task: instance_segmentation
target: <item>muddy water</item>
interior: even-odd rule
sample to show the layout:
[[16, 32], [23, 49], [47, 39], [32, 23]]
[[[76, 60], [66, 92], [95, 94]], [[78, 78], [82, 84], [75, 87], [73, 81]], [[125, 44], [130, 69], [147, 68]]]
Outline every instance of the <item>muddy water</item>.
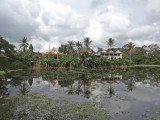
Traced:
[[133, 69], [113, 70], [107, 69], [87, 70], [83, 71], [77, 70], [52, 70], [48, 72], [44, 71], [43, 70], [39, 72], [31, 70], [27, 71], [23, 71], [19, 73], [8, 74], [0, 78], [0, 97], [4, 96], [4, 95], [9, 97], [14, 96], [21, 94], [25, 95], [26, 94], [36, 93], [41, 96], [42, 95], [46, 95], [46, 96], [55, 100], [73, 102], [83, 103], [88, 102], [95, 102], [103, 104], [103, 107], [108, 109], [112, 119], [118, 120], [133, 119], [133, 120], [138, 119], [144, 120], [154, 118], [159, 119], [158, 109], [160, 108], [160, 69], [156, 68], [131, 68]]

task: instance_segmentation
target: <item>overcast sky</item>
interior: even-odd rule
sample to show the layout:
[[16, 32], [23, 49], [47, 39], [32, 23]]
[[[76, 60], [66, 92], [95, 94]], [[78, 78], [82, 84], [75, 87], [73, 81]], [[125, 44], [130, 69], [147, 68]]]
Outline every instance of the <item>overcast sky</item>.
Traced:
[[0, 35], [13, 44], [17, 45], [23, 37], [27, 37], [29, 42], [33, 44], [34, 50], [44, 52], [48, 50], [49, 42], [52, 47], [58, 48], [62, 44], [66, 43], [70, 40], [81, 40], [86, 36], [90, 37], [93, 41], [92, 48], [102, 47], [107, 49], [106, 40], [111, 37], [111, 38], [115, 39], [115, 43], [114, 47], [121, 47], [125, 44], [129, 42], [134, 42], [137, 46], [148, 45], [154, 43], [158, 43], [160, 40], [160, 0], [0, 0]]

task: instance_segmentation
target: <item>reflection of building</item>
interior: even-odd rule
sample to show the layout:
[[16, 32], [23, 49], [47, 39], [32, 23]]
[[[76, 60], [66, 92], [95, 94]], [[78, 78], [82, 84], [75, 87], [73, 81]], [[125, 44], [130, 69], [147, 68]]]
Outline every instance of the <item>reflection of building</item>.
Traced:
[[110, 50], [101, 50], [103, 51], [98, 51], [95, 55], [98, 57], [102, 57], [100, 56], [107, 57], [109, 59], [113, 58], [116, 59], [122, 59], [122, 53], [118, 50], [114, 51]]
[[122, 79], [122, 75], [110, 75], [112, 74], [108, 75], [108, 76], [103, 78], [97, 79], [97, 81], [102, 82], [106, 81], [108, 83], [112, 82], [115, 83], [120, 83], [120, 82]]
[[109, 76], [108, 74], [108, 78], [112, 80], [122, 80], [122, 75], [113, 75], [112, 77], [111, 73]]
[[57, 78], [53, 78], [55, 79], [48, 81], [51, 83], [53, 87], [57, 84], [59, 79]]

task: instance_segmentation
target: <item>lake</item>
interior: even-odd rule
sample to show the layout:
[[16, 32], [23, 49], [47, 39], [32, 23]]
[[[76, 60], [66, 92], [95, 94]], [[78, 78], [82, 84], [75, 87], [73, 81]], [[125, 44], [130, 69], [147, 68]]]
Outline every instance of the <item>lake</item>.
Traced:
[[[13, 108], [11, 116], [8, 116], [8, 119], [19, 119], [20, 117], [30, 119], [52, 119], [57, 117], [53, 115], [46, 118], [43, 116], [52, 114], [47, 107], [40, 107], [40, 106], [46, 98], [52, 101], [56, 101], [56, 106], [54, 109], [61, 107], [65, 112], [61, 113], [57, 113], [57, 115], [62, 114], [56, 119], [98, 119], [129, 120], [127, 119], [134, 120], [155, 120], [160, 118], [160, 68], [139, 68], [117, 69], [97, 69], [90, 70], [87, 69], [83, 70], [76, 70], [62, 69], [56, 70], [54, 69], [49, 71], [41, 70], [30, 70], [18, 72], [10, 73], [0, 77], [0, 98], [1, 102], [0, 113], [4, 113], [6, 109], [4, 107], [7, 103], [7, 101], [13, 100], [17, 96], [23, 98], [22, 100], [18, 98], [19, 101], [27, 100], [23, 103], [19, 102]], [[36, 110], [32, 110], [29, 104], [30, 101], [33, 105], [37, 102], [35, 96], [40, 96], [39, 100], [44, 100], [38, 103]], [[69, 104], [68, 109], [72, 104], [72, 107], [67, 112], [65, 107], [61, 104]], [[34, 111], [36, 115], [38, 108], [40, 112], [39, 116], [33, 115]], [[30, 97], [29, 95], [34, 95], [34, 98]], [[29, 111], [26, 116], [26, 109]], [[92, 109], [93, 103], [96, 104]], [[55, 103], [49, 105], [49, 107], [53, 105]], [[26, 103], [29, 106], [25, 107]], [[93, 111], [95, 112], [93, 115]], [[21, 115], [18, 114], [21, 113]]]

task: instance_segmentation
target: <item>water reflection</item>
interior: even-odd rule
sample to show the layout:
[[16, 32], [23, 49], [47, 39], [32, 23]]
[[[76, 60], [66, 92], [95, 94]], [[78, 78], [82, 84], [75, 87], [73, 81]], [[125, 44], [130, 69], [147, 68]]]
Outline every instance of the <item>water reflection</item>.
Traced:
[[26, 85], [25, 81], [20, 87], [19, 89], [19, 93], [23, 95], [27, 94], [29, 91], [29, 87], [27, 83]]
[[115, 95], [115, 91], [113, 87], [112, 88], [112, 84], [111, 82], [108, 89], [109, 97], [113, 97], [111, 96]]
[[84, 85], [84, 97], [86, 98], [90, 98], [91, 95], [90, 86], [88, 86]]
[[[139, 114], [143, 112], [148, 108], [155, 106], [160, 106], [158, 103], [160, 102], [160, 97], [159, 93], [160, 89], [160, 69], [156, 68], [133, 68], [135, 69], [119, 70], [110, 70], [106, 69], [96, 70], [76, 71], [62, 70], [42, 71], [37, 72], [31, 71], [24, 71], [20, 73], [8, 74], [0, 79], [0, 98], [2, 95], [13, 96], [18, 94], [22, 94], [24, 95], [30, 93], [42, 93], [54, 98], [54, 99], [83, 102], [88, 101], [94, 101], [104, 103], [105, 107], [110, 109], [111, 113], [116, 113], [120, 111], [129, 111], [136, 116], [137, 112]], [[137, 118], [140, 119], [142, 118]]]
[[68, 94], [71, 95], [74, 93], [74, 89], [73, 89], [72, 85], [73, 84], [69, 85], [68, 90]]
[[127, 84], [127, 87], [129, 91], [133, 91], [136, 87], [135, 88], [135, 83], [132, 77], [131, 76], [131, 80], [130, 78]]
[[29, 85], [32, 86], [33, 82], [33, 78], [30, 78], [28, 81]]
[[5, 95], [9, 96], [7, 95], [9, 95], [8, 88], [7, 89], [5, 85], [0, 85], [0, 96]]
[[78, 81], [77, 87], [75, 93], [78, 95], [82, 94], [82, 87], [81, 89], [82, 86], [80, 81]]
[[[154, 87], [158, 87], [160, 82], [160, 70], [158, 69], [154, 69], [154, 71], [151, 69], [142, 69], [137, 68], [139, 69], [133, 69], [125, 70], [125, 72], [122, 70], [88, 70], [83, 72], [79, 71], [67, 71], [63, 70], [59, 71], [55, 70], [46, 72], [44, 71], [35, 72], [33, 71], [25, 71], [21, 73], [7, 74], [9, 75], [4, 76], [4, 78], [1, 78], [0, 83], [0, 95], [8, 95], [12, 94], [8, 91], [12, 91], [10, 89], [17, 91], [16, 89], [18, 89], [20, 93], [25, 94], [29, 92], [36, 91], [40, 89], [44, 86], [48, 86], [50, 87], [45, 87], [43, 88], [43, 92], [57, 89], [61, 89], [66, 93], [70, 95], [81, 95], [85, 98], [89, 99], [93, 94], [93, 89], [91, 88], [97, 89], [97, 86], [93, 86], [95, 85], [93, 84], [100, 83], [100, 85], [105, 85], [104, 92], [106, 88], [108, 92], [110, 97], [114, 96], [115, 95], [115, 90], [114, 85], [117, 84], [119, 88], [120, 87], [124, 84], [123, 89], [127, 89], [128, 91], [133, 92], [136, 88], [136, 83], [142, 82], [140, 84], [149, 85]], [[118, 87], [116, 91], [120, 91]], [[14, 93], [17, 94], [19, 93]]]

